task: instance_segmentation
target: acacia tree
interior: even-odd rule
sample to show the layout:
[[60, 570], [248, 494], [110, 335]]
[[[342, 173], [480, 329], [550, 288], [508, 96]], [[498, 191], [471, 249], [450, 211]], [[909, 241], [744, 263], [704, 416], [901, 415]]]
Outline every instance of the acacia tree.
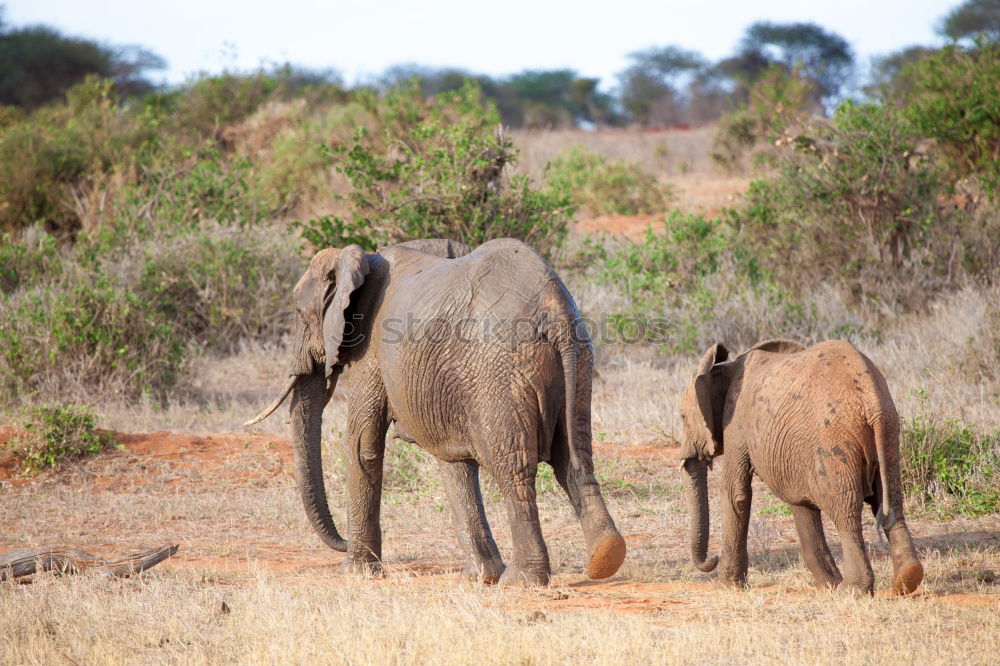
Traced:
[[618, 75], [620, 86], [619, 94], [622, 105], [635, 121], [645, 124], [673, 124], [683, 120], [684, 99], [680, 83], [686, 76], [691, 77], [706, 68], [706, 61], [700, 54], [674, 46], [650, 48], [628, 54], [632, 64]]
[[939, 28], [940, 33], [956, 41], [982, 36], [990, 40], [1000, 40], [1000, 0], [968, 0], [963, 4], [957, 7], [944, 17]]
[[142, 75], [145, 71], [165, 68], [165, 61], [154, 53], [138, 46], [108, 47], [87, 39], [67, 37], [47, 26], [32, 26], [21, 28], [8, 28], [0, 16], [0, 104], [12, 105], [32, 109], [58, 98], [70, 87], [80, 82], [91, 73], [114, 81], [117, 92], [122, 95], [140, 94], [151, 90], [152, 84]]
[[[796, 23], [780, 24], [762, 21], [748, 27], [741, 42], [741, 60], [752, 63], [766, 62], [779, 64], [789, 71], [800, 66], [803, 75], [817, 85], [820, 101], [828, 103], [835, 99], [853, 75], [855, 62], [853, 53], [848, 43], [844, 38], [813, 23]], [[766, 67], [758, 71], [765, 71]]]

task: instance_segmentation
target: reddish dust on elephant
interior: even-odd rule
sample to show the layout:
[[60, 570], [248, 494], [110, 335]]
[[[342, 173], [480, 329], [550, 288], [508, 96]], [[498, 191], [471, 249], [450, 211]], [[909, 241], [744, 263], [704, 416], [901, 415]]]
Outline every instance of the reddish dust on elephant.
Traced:
[[[745, 586], [748, 566], [747, 539], [752, 497], [751, 480], [755, 473], [777, 497], [791, 505], [804, 559], [817, 587], [873, 594], [874, 578], [862, 532], [861, 510], [867, 502], [889, 541], [894, 574], [893, 590], [902, 595], [914, 591], [924, 576], [904, 515], [899, 463], [899, 419], [885, 380], [872, 362], [848, 342], [830, 341], [807, 348], [798, 342], [778, 339], [762, 342], [730, 361], [727, 349], [718, 343], [705, 353], [680, 402], [685, 441], [681, 453], [689, 479], [688, 493], [692, 515], [691, 542], [692, 559], [701, 571], [712, 571], [720, 560], [707, 557], [708, 513], [706, 466], [716, 455], [727, 454], [722, 483], [723, 540], [720, 571], [722, 582]], [[835, 523], [845, 556], [843, 576], [835, 563], [823, 533], [821, 511]]]

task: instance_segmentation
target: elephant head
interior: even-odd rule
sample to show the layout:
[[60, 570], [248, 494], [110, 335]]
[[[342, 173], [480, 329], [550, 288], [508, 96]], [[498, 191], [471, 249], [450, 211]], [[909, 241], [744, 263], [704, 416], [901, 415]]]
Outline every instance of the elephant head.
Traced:
[[[373, 319], [372, 302], [384, 285], [386, 271], [377, 268], [385, 265], [379, 253], [367, 253], [355, 244], [341, 249], [327, 248], [318, 252], [292, 291], [296, 312], [292, 360], [287, 384], [279, 397], [246, 425], [258, 423], [275, 411], [291, 394], [291, 420], [298, 486], [309, 521], [325, 544], [337, 551], [347, 551], [346, 543], [337, 530], [329, 509], [322, 472], [321, 449], [322, 411], [333, 394], [337, 381], [345, 366], [364, 354]], [[467, 255], [472, 250], [466, 244], [442, 239], [421, 239], [396, 246], [448, 258]]]
[[252, 425], [266, 418], [291, 394], [291, 419], [298, 485], [307, 516], [324, 543], [337, 551], [346, 551], [346, 542], [340, 535], [330, 514], [322, 472], [321, 449], [322, 411], [332, 395], [342, 369], [358, 353], [355, 346], [366, 338], [364, 318], [351, 309], [352, 295], [361, 288], [370, 272], [374, 258], [355, 244], [341, 249], [328, 248], [317, 253], [293, 290], [296, 313], [292, 360], [289, 380], [280, 397], [246, 425]]
[[718, 564], [718, 556], [707, 559], [709, 520], [707, 470], [713, 458], [723, 453], [722, 412], [731, 376], [725, 363], [730, 353], [721, 343], [711, 347], [702, 358], [697, 371], [683, 394], [680, 406], [683, 430], [683, 441], [681, 455], [683, 467], [687, 473], [687, 494], [692, 518], [690, 539], [692, 559], [699, 569], [706, 572], [712, 571]]
[[730, 362], [729, 351], [721, 344], [717, 343], [707, 350], [681, 399], [680, 407], [683, 429], [683, 440], [681, 456], [687, 476], [687, 492], [692, 519], [690, 537], [692, 560], [699, 569], [706, 572], [712, 571], [718, 563], [718, 557], [706, 558], [709, 529], [709, 514], [707, 480], [707, 471], [714, 457], [724, 454], [724, 428], [723, 417], [727, 396], [734, 379], [742, 370], [742, 366], [749, 352], [796, 353], [806, 348], [797, 341], [779, 338], [762, 341]]

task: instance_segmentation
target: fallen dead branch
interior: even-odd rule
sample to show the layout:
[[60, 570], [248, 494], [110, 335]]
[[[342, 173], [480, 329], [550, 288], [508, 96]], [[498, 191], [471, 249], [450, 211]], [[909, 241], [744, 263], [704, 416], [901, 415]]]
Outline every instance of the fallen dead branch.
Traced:
[[90, 572], [113, 577], [125, 577], [141, 572], [154, 566], [176, 553], [180, 545], [175, 544], [162, 546], [152, 550], [128, 555], [118, 560], [106, 560], [76, 548], [60, 546], [17, 550], [0, 554], [0, 581], [31, 576], [40, 571], [52, 571], [63, 574]]

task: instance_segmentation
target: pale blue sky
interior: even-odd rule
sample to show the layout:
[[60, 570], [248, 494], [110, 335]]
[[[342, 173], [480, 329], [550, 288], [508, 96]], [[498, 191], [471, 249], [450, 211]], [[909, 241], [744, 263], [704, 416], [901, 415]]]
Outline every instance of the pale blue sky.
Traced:
[[454, 0], [322, 1], [199, 0], [145, 1], [134, 0], [7, 0], [6, 19], [13, 25], [43, 23], [57, 27], [65, 33], [120, 44], [140, 44], [167, 58], [169, 70], [152, 78], [176, 83], [200, 71], [217, 72], [223, 69], [253, 69], [262, 64], [290, 62], [314, 68], [336, 68], [350, 81], [380, 72], [389, 65], [412, 62], [433, 66], [456, 66], [497, 76], [526, 69], [573, 68], [583, 75], [600, 77], [605, 90], [615, 85], [614, 74], [627, 66], [626, 54], [653, 45], [675, 44], [699, 51], [712, 60], [731, 54], [746, 25], [758, 20], [815, 22], [846, 37], [861, 61], [912, 44], [940, 43], [933, 26], [961, 0], [840, 0], [831, 3], [806, 0], [727, 0], [699, 2], [621, 0], [589, 1], [507, 0], [495, 3]]

